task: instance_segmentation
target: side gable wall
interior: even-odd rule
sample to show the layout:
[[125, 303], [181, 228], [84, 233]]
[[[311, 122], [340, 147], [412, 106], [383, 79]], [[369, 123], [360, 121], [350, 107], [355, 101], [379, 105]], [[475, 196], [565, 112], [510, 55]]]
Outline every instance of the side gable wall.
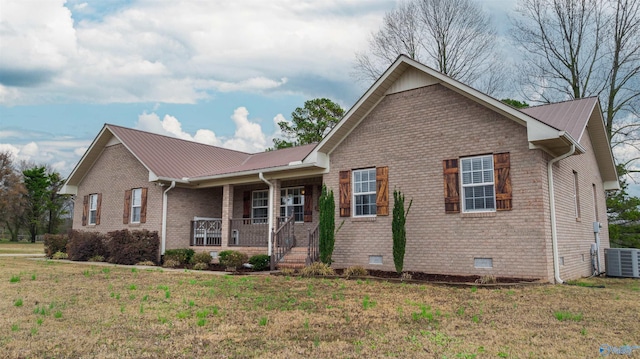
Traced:
[[[107, 146], [91, 169], [82, 180], [78, 186], [78, 193], [75, 199], [74, 208], [73, 229], [106, 233], [110, 231], [126, 229], [132, 230], [141, 229], [157, 231], [160, 236], [162, 213], [162, 188], [148, 181], [148, 170], [121, 144]], [[132, 224], [123, 224], [123, 216], [125, 191], [134, 188], [141, 188], [148, 187], [147, 202], [146, 223]], [[100, 225], [82, 226], [83, 204], [83, 196], [100, 192], [102, 196]]]
[[[341, 218], [336, 210], [336, 227], [346, 220], [337, 235], [333, 259], [337, 268], [361, 264], [371, 269], [394, 270], [391, 226], [394, 188], [402, 190], [406, 197], [406, 204], [413, 198], [413, 205], [407, 220], [407, 240], [404, 270], [456, 275], [486, 275], [551, 279], [553, 270], [547, 259], [550, 250], [548, 218], [545, 217], [546, 183], [545, 157], [541, 151], [528, 149], [526, 128], [511, 121], [440, 85], [433, 85], [386, 96], [377, 106], [330, 155], [330, 172], [324, 176], [324, 183], [333, 190], [337, 201], [339, 197], [339, 171], [379, 166], [389, 166], [389, 215], [372, 218]], [[445, 214], [444, 203], [443, 160], [485, 154], [510, 152], [513, 207], [511, 211], [477, 214]], [[493, 269], [474, 268], [474, 258], [493, 258]], [[383, 265], [368, 264], [370, 255], [382, 255]]]
[[[609, 240], [605, 193], [588, 131], [585, 131], [580, 143], [586, 150], [584, 154], [573, 156], [559, 162], [553, 169], [556, 205], [558, 233], [558, 252], [561, 259], [560, 273], [563, 280], [592, 275], [590, 255], [590, 245], [595, 242], [593, 222], [598, 221], [602, 224], [600, 231], [601, 248], [600, 253], [601, 271], [604, 271], [604, 248], [609, 248]], [[578, 183], [578, 195], [579, 217], [576, 217], [576, 208], [574, 196], [574, 171], [576, 172]]]

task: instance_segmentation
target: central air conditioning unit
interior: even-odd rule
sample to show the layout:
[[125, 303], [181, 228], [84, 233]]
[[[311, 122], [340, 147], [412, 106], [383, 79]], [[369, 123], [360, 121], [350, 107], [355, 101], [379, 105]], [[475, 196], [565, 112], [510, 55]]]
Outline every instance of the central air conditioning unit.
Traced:
[[623, 277], [640, 278], [640, 249], [626, 248], [609, 248], [604, 250], [605, 255], [606, 275], [614, 277]]

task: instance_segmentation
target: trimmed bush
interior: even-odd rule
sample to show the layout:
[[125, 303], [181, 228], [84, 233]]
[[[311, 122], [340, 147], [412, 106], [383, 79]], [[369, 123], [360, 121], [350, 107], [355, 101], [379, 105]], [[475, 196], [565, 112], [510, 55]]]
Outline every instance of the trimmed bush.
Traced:
[[88, 259], [89, 262], [104, 262], [105, 260], [104, 256], [100, 255], [95, 255]]
[[207, 263], [199, 262], [193, 266], [194, 271], [195, 270], [204, 270], [208, 269], [208, 265]]
[[211, 262], [212, 258], [210, 254], [207, 252], [202, 251], [204, 252], [199, 252], [194, 254], [192, 260], [194, 264], [198, 264], [200, 263], [205, 264], [208, 266]]
[[363, 276], [367, 276], [368, 275], [368, 271], [362, 266], [352, 266], [345, 269], [343, 274], [347, 279], [351, 277]]
[[157, 231], [151, 232], [147, 230], [139, 230], [131, 231], [124, 230], [109, 232], [105, 242], [106, 247], [109, 254], [108, 261], [112, 263], [130, 265], [144, 261], [151, 261], [156, 262], [158, 258], [159, 240]]
[[59, 252], [54, 253], [52, 257], [52, 259], [67, 259], [68, 257], [67, 253], [62, 252], [58, 251]]
[[305, 277], [327, 276], [331, 275], [335, 275], [335, 271], [330, 267], [326, 264], [321, 262], [315, 262], [310, 265], [300, 270], [300, 274]]
[[66, 253], [66, 248], [68, 240], [68, 236], [60, 234], [44, 234], [44, 248], [46, 257], [51, 258], [58, 252], [62, 252]]
[[270, 256], [266, 254], [258, 254], [260, 255], [255, 255], [249, 258], [248, 262], [253, 266], [253, 270], [256, 271], [260, 271], [269, 270], [270, 268]]
[[184, 248], [182, 249], [178, 249], [166, 250], [164, 256], [164, 261], [171, 260], [175, 260], [183, 266], [191, 263], [195, 253], [194, 249], [188, 249]]
[[175, 268], [180, 266], [180, 262], [177, 261], [172, 259], [168, 259], [170, 260], [165, 260], [162, 266], [166, 268]]
[[248, 256], [245, 254], [238, 251], [232, 250], [227, 250], [219, 253], [218, 257], [221, 265], [228, 267], [239, 267], [248, 261]]
[[76, 231], [70, 231], [67, 246], [67, 254], [69, 255], [69, 259], [75, 261], [88, 261], [91, 257], [102, 256], [103, 258], [107, 256], [106, 249], [104, 243], [104, 235], [98, 232]]

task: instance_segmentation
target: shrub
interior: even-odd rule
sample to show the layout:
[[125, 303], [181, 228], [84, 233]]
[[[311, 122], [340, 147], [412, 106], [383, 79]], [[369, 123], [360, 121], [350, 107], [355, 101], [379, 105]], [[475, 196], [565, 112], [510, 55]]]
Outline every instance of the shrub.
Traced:
[[401, 279], [402, 281], [407, 280], [412, 280], [412, 274], [407, 272], [403, 272], [401, 275]]
[[208, 269], [208, 265], [207, 263], [199, 262], [193, 266], [194, 271], [195, 270], [204, 270]]
[[66, 248], [68, 240], [68, 236], [60, 234], [45, 234], [44, 239], [44, 248], [46, 257], [52, 258], [55, 253], [60, 252], [66, 252]]
[[325, 276], [334, 275], [335, 271], [330, 267], [326, 264], [321, 262], [315, 262], [310, 265], [300, 270], [300, 274], [305, 277]]
[[270, 256], [266, 254], [258, 254], [260, 255], [255, 255], [251, 257], [250, 257], [248, 262], [253, 266], [253, 270], [256, 271], [260, 271], [269, 270], [270, 268]]
[[362, 266], [351, 266], [344, 270], [344, 273], [343, 273], [346, 278], [348, 278], [356, 276], [366, 276], [368, 275], [368, 271]]
[[191, 263], [194, 255], [194, 250], [190, 249], [182, 248], [184, 249], [178, 249], [166, 250], [164, 256], [164, 260], [174, 260], [178, 262], [183, 266], [187, 264]]
[[100, 255], [95, 255], [88, 259], [89, 262], [104, 262], [105, 260], [104, 256]]
[[331, 257], [334, 249], [335, 241], [335, 204], [333, 190], [327, 190], [326, 186], [323, 184], [321, 195], [319, 199], [319, 245], [319, 254], [321, 262], [330, 265], [332, 261]]
[[295, 269], [291, 268], [282, 268], [280, 271], [281, 274], [287, 276], [295, 274]]
[[198, 264], [200, 263], [205, 264], [208, 266], [211, 262], [212, 258], [210, 254], [207, 252], [202, 251], [194, 254], [192, 259], [193, 263]]
[[411, 199], [408, 206], [405, 211], [404, 205], [405, 197], [400, 190], [394, 190], [393, 197], [394, 195], [394, 202], [392, 224], [393, 252], [393, 257], [396, 270], [398, 274], [402, 273], [404, 261], [406, 242], [406, 217], [408, 216], [412, 203]]
[[136, 263], [136, 265], [143, 266], [155, 266], [156, 264], [154, 262], [150, 261], [144, 261]]
[[52, 259], [67, 259], [68, 257], [67, 253], [63, 253], [65, 252], [57, 251], [59, 252], [54, 253], [52, 257]]
[[157, 231], [151, 232], [147, 230], [141, 230], [129, 231], [125, 229], [108, 233], [105, 243], [109, 255], [108, 262], [113, 263], [131, 265], [143, 261], [151, 261], [156, 262], [158, 258], [159, 240]]
[[180, 262], [177, 261], [172, 259], [168, 259], [170, 260], [165, 260], [162, 266], [166, 268], [175, 268], [180, 266]]
[[485, 275], [480, 278], [476, 280], [476, 283], [483, 284], [493, 284], [497, 283], [497, 280], [495, 276], [493, 275]]
[[76, 231], [70, 231], [69, 233], [67, 245], [67, 254], [69, 255], [69, 259], [76, 261], [86, 261], [93, 257], [98, 256], [104, 257], [107, 255], [104, 243], [105, 242], [104, 237], [101, 233], [96, 232]]
[[245, 254], [238, 251], [231, 250], [227, 250], [219, 253], [218, 257], [221, 265], [228, 267], [238, 267], [247, 262], [249, 257]]

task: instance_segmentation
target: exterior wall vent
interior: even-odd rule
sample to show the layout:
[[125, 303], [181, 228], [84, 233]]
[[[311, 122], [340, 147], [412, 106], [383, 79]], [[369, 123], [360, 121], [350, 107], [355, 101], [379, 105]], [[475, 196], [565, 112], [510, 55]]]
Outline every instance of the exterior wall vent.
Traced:
[[369, 258], [369, 264], [380, 265], [384, 264], [383, 263], [383, 257], [380, 255], [370, 255]]
[[607, 276], [616, 277], [623, 277], [640, 278], [640, 249], [626, 248], [609, 248], [605, 250], [605, 263]]

